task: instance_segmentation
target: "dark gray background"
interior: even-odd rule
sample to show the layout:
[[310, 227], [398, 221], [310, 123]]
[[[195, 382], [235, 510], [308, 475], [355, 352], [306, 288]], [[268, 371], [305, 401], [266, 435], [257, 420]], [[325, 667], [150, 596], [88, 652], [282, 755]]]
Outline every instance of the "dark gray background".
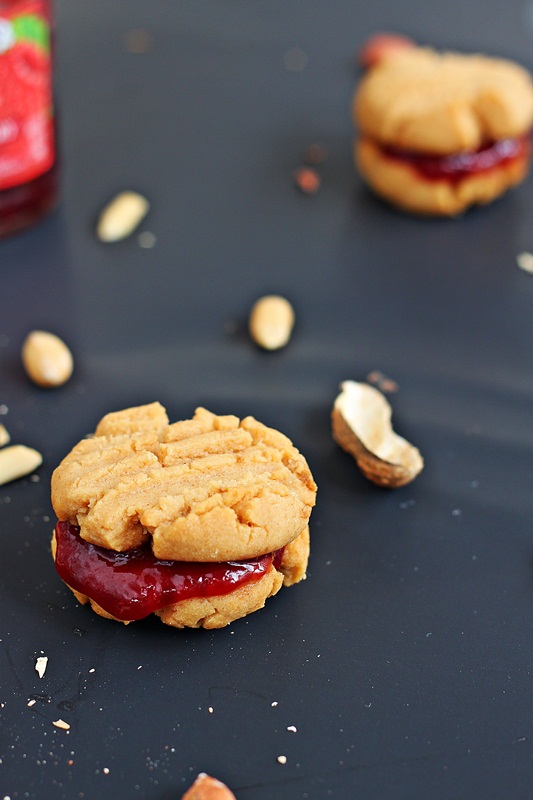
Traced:
[[[62, 167], [62, 202], [57, 212], [36, 228], [0, 244], [0, 407], [13, 441], [36, 447], [45, 455], [38, 476], [1, 487], [0, 797], [44, 799], [74, 798], [176, 800], [202, 769], [229, 783], [239, 800], [354, 800], [468, 800], [530, 797], [533, 775], [532, 626], [533, 278], [516, 267], [516, 253], [533, 248], [533, 179], [502, 200], [452, 221], [424, 220], [397, 213], [369, 195], [352, 167], [350, 100], [359, 75], [354, 54], [371, 32], [390, 28], [438, 46], [505, 55], [533, 68], [533, 4], [506, 0], [427, 2], [152, 0], [60, 0], [57, 4], [57, 91]], [[188, 417], [200, 403], [218, 413], [251, 414], [288, 434], [307, 457], [319, 486], [308, 580], [270, 600], [265, 609], [220, 631], [179, 632], [150, 619], [127, 627], [100, 619], [78, 604], [56, 575], [48, 550], [53, 518], [49, 500], [49, 475], [67, 451], [109, 411], [158, 399], [175, 419]], [[377, 368], [398, 382], [399, 392], [391, 396], [396, 429], [421, 448], [426, 469], [412, 485], [390, 493], [369, 485], [330, 437], [329, 413], [340, 380], [361, 379]], [[75, 353], [75, 377], [61, 390], [43, 391], [28, 382], [18, 360], [22, 338], [35, 327], [62, 334]], [[140, 190], [153, 206], [141, 229], [157, 236], [153, 249], [141, 249], [136, 236], [114, 246], [101, 245], [92, 232], [99, 208], [124, 187]], [[249, 342], [244, 325], [252, 301], [270, 290], [290, 297], [298, 318], [292, 342], [279, 354], [262, 353]], [[319, 195], [304, 198], [292, 186], [292, 171], [315, 140], [330, 148]], [[150, 32], [154, 44], [146, 55], [127, 52], [124, 36], [136, 27]], [[285, 58], [296, 47], [308, 56], [304, 70], [290, 71]], [[42, 681], [33, 665], [42, 650], [50, 659]], [[69, 734], [51, 726], [59, 716], [71, 723]]]

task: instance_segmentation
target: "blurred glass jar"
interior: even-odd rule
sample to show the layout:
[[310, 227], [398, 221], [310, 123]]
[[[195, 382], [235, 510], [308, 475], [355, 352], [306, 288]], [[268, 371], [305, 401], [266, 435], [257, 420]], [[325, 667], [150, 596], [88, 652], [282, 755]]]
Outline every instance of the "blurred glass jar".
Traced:
[[0, 0], [0, 237], [23, 229], [37, 221], [57, 203], [58, 183], [54, 119], [52, 75], [52, 0]]

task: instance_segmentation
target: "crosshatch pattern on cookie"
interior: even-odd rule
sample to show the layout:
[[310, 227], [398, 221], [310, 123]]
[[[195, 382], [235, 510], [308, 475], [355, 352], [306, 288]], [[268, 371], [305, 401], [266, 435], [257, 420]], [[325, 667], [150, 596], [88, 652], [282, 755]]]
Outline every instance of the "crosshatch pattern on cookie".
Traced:
[[52, 502], [58, 518], [79, 525], [82, 537], [94, 544], [118, 551], [132, 549], [151, 537], [154, 554], [159, 559], [202, 561], [216, 561], [249, 558], [276, 550], [296, 538], [306, 528], [316, 494], [316, 487], [305, 459], [286, 436], [249, 417], [241, 421], [235, 416], [218, 416], [202, 408], [197, 409], [192, 419], [169, 424], [165, 409], [158, 402], [109, 414], [99, 422], [93, 437], [82, 440], [65, 458], [52, 476]]

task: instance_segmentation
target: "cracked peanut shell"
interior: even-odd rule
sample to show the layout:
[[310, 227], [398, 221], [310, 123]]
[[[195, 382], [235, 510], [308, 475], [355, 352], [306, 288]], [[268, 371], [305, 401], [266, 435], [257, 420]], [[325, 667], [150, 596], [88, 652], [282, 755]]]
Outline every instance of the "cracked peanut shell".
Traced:
[[408, 484], [420, 473], [424, 464], [423, 459], [418, 449], [393, 431], [391, 423], [392, 410], [390, 405], [382, 393], [370, 385], [353, 381], [346, 381], [341, 384], [342, 391], [335, 400], [332, 412], [332, 430], [335, 441], [346, 451], [354, 457], [361, 471], [369, 480], [382, 487], [395, 488]]

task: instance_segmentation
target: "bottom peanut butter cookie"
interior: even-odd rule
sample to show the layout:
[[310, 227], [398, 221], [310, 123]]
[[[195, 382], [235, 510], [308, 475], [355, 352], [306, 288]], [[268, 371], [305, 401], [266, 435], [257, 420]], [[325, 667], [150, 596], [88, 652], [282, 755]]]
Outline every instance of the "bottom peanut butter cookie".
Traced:
[[127, 623], [156, 613], [164, 623], [177, 627], [219, 628], [262, 607], [269, 596], [305, 578], [309, 549], [308, 521], [316, 496], [316, 487], [306, 461], [286, 436], [248, 417], [218, 416], [200, 407], [192, 419], [170, 424], [164, 408], [156, 403], [109, 414], [101, 420], [94, 435], [78, 443], [57, 468], [52, 477], [52, 503], [59, 520], [51, 544], [58, 573], [82, 604], [89, 602], [97, 614]]

